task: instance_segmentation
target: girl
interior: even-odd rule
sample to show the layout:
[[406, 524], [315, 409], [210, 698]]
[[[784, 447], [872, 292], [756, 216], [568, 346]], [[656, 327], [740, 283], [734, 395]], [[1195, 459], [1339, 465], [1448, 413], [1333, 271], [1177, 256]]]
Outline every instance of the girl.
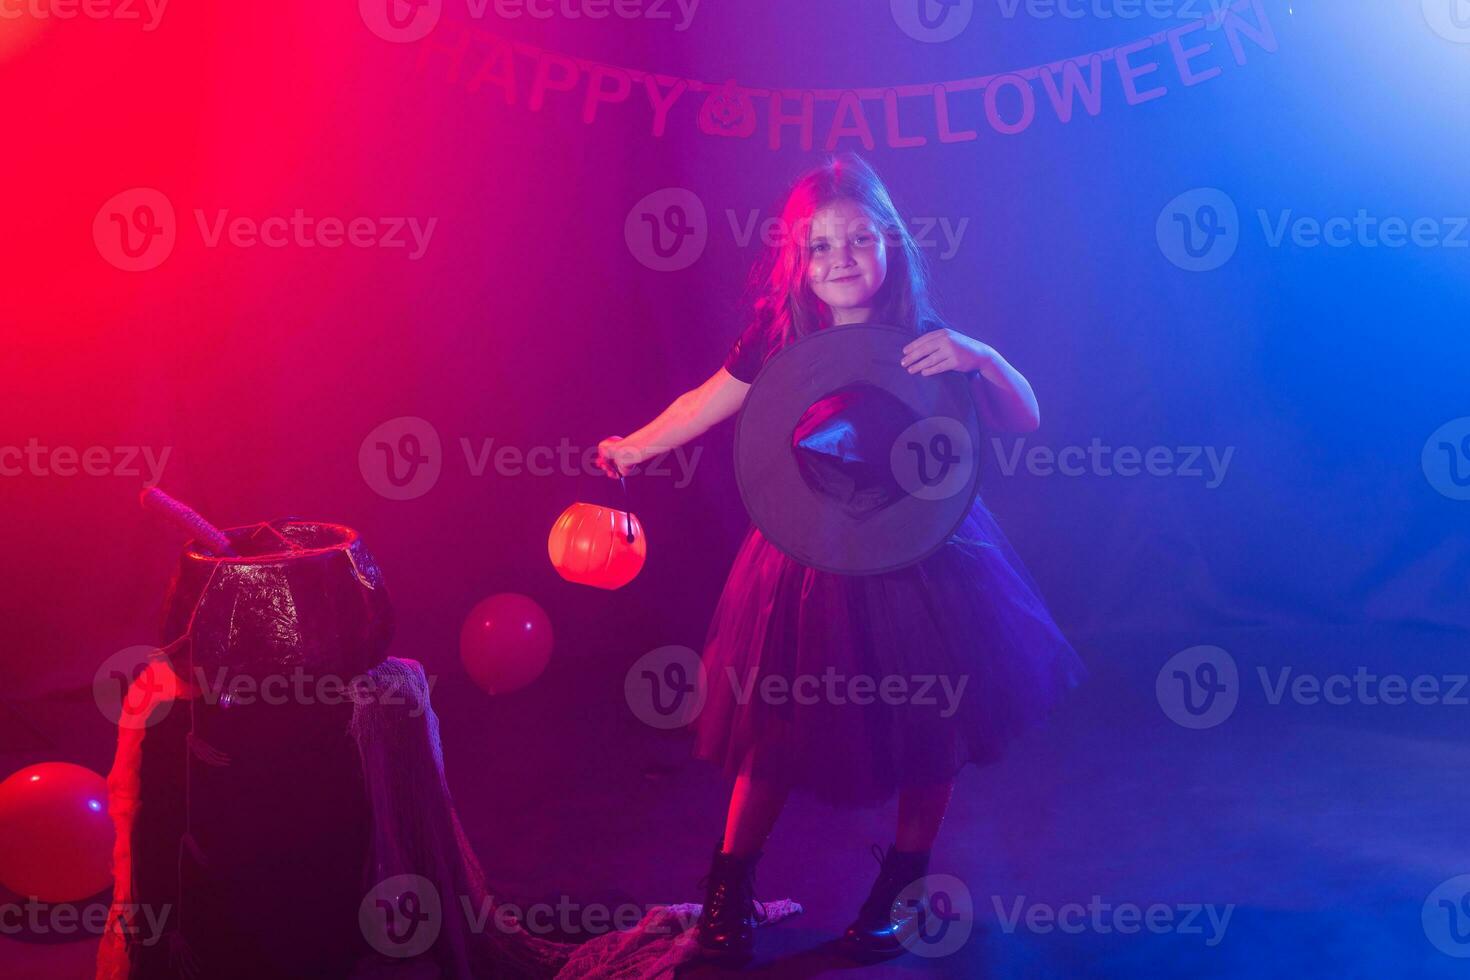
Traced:
[[[978, 496], [962, 526], [938, 551], [909, 568], [873, 575], [839, 575], [801, 566], [750, 528], [731, 569], [710, 626], [703, 655], [710, 693], [697, 727], [697, 756], [719, 763], [734, 780], [723, 837], [715, 852], [697, 935], [701, 946], [724, 959], [744, 960], [753, 950], [753, 869], [790, 790], [803, 789], [838, 805], [871, 805], [899, 796], [895, 842], [881, 857], [878, 878], [843, 943], [862, 957], [897, 953], [912, 939], [915, 910], [899, 893], [922, 879], [960, 767], [997, 760], [1005, 744], [1046, 715], [1057, 700], [1084, 677], [1084, 669], [1050, 617], [1030, 577]], [[871, 321], [913, 332], [900, 361], [910, 373], [966, 372], [983, 425], [993, 431], [1030, 432], [1040, 418], [1031, 385], [994, 348], [947, 327], [932, 307], [924, 259], [876, 173], [856, 156], [844, 154], [800, 177], [785, 202], [781, 228], [790, 230], [757, 267], [755, 314], [716, 373], [629, 437], [611, 437], [599, 444], [599, 465], [611, 476], [685, 443], [737, 411], [763, 363], [782, 347], [814, 331]], [[823, 692], [823, 678], [909, 679], [936, 675], [953, 697], [893, 704], [894, 698], [766, 698], [749, 695], [771, 676]]]

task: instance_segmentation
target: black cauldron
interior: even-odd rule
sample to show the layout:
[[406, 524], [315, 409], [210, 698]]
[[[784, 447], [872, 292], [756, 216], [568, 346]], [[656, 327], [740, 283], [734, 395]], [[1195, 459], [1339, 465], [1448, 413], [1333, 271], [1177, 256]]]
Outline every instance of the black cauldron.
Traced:
[[355, 530], [336, 524], [284, 519], [224, 530], [237, 555], [218, 557], [193, 542], [185, 548], [164, 603], [163, 644], [170, 648], [172, 667], [181, 676], [196, 671], [230, 680], [241, 675], [258, 679], [291, 671], [352, 678], [379, 664], [385, 655], [393, 634], [393, 613], [381, 572]]

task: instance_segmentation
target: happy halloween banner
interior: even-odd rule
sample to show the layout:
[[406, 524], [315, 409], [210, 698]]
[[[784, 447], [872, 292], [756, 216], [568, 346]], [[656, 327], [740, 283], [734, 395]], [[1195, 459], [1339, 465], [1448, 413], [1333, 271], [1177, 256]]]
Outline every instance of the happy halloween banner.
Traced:
[[579, 107], [582, 121], [590, 126], [630, 102], [641, 103], [648, 113], [651, 136], [664, 137], [671, 124], [684, 125], [697, 103], [694, 125], [708, 136], [741, 139], [763, 137], [772, 151], [794, 142], [803, 150], [835, 150], [843, 140], [856, 141], [870, 151], [880, 143], [896, 149], [929, 144], [930, 134], [942, 144], [977, 140], [982, 126], [1005, 136], [1026, 132], [1044, 112], [1067, 124], [1084, 112], [1095, 117], [1120, 94], [1127, 105], [1139, 105], [1221, 76], [1229, 67], [1244, 67], [1251, 52], [1275, 53], [1279, 45], [1262, 0], [1237, 0], [1203, 17], [1126, 44], [1008, 72], [943, 81], [876, 88], [820, 89], [775, 89], [673, 76], [575, 57], [494, 35], [477, 27], [442, 24], [419, 43], [417, 70], [442, 73], [455, 86], [537, 112], [549, 106]]

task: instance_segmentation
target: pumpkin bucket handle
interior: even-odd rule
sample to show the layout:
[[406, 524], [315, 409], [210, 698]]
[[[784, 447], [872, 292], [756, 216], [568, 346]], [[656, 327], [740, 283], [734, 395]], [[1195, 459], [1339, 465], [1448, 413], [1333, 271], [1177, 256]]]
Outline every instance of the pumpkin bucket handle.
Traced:
[[620, 470], [619, 475], [619, 480], [622, 487], [626, 530], [626, 539], [628, 543], [633, 543], [635, 536], [631, 522], [632, 510], [625, 477]]

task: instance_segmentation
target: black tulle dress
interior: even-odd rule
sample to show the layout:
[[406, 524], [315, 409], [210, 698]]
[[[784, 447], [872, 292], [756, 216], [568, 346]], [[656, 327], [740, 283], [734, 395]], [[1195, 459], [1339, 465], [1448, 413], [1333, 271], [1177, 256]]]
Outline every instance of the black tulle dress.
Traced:
[[[1044, 719], [1087, 672], [1049, 614], [1037, 586], [978, 495], [961, 527], [931, 556], [898, 571], [869, 575], [846, 575], [816, 570], [796, 562], [750, 527], [738, 551], [712, 618], [703, 655], [709, 697], [698, 719], [696, 754], [736, 774], [750, 752], [755, 776], [781, 780], [831, 803], [854, 806], [882, 802], [900, 788], [948, 781], [967, 763], [987, 764], [1001, 757], [1009, 743]], [[751, 382], [772, 351], [754, 324], [734, 344], [724, 365], [739, 380]]]

